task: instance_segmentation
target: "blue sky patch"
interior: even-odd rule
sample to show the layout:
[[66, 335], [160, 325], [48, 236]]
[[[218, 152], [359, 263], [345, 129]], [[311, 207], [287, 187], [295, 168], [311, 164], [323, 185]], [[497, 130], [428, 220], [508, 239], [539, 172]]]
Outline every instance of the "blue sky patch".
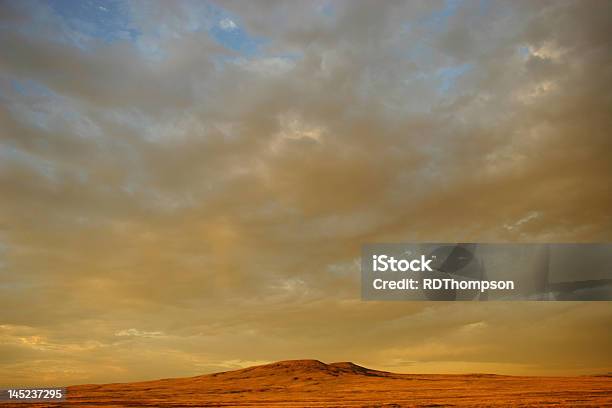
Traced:
[[140, 32], [132, 26], [129, 14], [129, 8], [124, 2], [115, 0], [86, 0], [82, 1], [66, 0], [49, 0], [49, 4], [54, 12], [58, 14], [65, 22], [69, 28], [82, 34], [103, 40], [107, 42], [112, 42], [120, 40], [135, 40]]
[[441, 93], [445, 93], [450, 91], [453, 87], [457, 79], [461, 77], [471, 69], [473, 68], [473, 64], [467, 63], [461, 65], [445, 67], [438, 70], [437, 73], [441, 81], [438, 89]]

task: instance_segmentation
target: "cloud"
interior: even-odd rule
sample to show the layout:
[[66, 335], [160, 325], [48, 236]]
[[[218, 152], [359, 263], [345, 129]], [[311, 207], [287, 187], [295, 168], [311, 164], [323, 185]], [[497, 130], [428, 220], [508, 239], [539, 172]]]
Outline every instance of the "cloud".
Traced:
[[142, 331], [132, 328], [120, 330], [115, 333], [115, 336], [120, 337], [140, 337], [151, 338], [163, 336], [163, 332], [159, 331]]
[[231, 31], [237, 29], [237, 27], [236, 23], [232, 20], [228, 18], [224, 18], [226, 19], [222, 19], [219, 23], [220, 28], [224, 30]]

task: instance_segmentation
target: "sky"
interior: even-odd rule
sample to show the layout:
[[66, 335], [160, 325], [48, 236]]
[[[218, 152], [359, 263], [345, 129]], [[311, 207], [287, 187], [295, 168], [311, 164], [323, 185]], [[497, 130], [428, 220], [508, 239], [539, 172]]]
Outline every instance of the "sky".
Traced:
[[361, 244], [378, 242], [612, 242], [612, 68], [612, 1], [577, 1], [230, 1], [0, 1], [0, 386], [117, 382], [196, 375], [289, 359], [315, 358], [326, 362], [347, 361], [394, 372], [443, 373], [479, 372], [539, 375], [599, 374], [612, 371], [612, 309], [609, 302], [373, 302], [360, 300], [359, 261]]

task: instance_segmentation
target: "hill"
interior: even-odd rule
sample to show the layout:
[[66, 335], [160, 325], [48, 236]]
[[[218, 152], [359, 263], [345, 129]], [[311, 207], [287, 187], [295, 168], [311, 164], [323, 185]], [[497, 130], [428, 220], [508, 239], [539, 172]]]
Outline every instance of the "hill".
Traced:
[[68, 401], [56, 404], [33, 404], [28, 406], [47, 407], [85, 406], [92, 407], [201, 407], [254, 406], [271, 407], [401, 407], [478, 406], [612, 406], [612, 378], [599, 376], [567, 377], [529, 377], [483, 374], [451, 375], [399, 374], [369, 369], [349, 362], [326, 364], [317, 360], [290, 360], [236, 370], [187, 378], [166, 379], [133, 383], [73, 386], [68, 388]]

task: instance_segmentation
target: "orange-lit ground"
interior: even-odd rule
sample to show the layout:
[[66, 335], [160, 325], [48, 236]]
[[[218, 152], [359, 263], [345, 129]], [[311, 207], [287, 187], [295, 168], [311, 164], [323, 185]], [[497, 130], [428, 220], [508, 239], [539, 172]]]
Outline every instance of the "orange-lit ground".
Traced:
[[371, 370], [349, 363], [325, 364], [315, 360], [297, 360], [281, 362], [234, 371], [179, 379], [165, 379], [138, 383], [71, 386], [68, 390], [68, 401], [56, 404], [38, 404], [33, 406], [144, 407], [150, 406], [180, 407], [262, 406], [269, 407], [395, 407], [484, 406], [566, 406], [570, 407], [589, 406], [597, 407], [612, 406], [612, 376], [556, 377], [528, 377], [479, 374], [465, 375], [433, 375], [399, 374]]

